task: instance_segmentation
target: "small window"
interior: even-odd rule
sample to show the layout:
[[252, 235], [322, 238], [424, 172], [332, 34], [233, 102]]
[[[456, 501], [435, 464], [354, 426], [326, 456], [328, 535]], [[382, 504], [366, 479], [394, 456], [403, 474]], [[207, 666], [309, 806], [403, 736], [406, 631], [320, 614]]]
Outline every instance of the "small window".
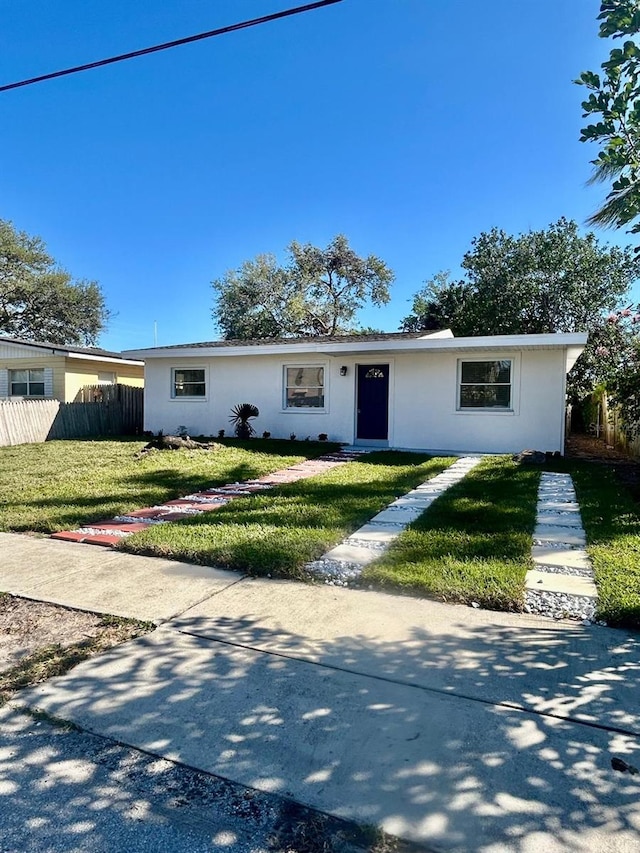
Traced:
[[115, 384], [115, 372], [98, 372], [97, 377], [97, 384]]
[[191, 369], [173, 369], [173, 397], [179, 398], [184, 397], [206, 397], [205, 371], [203, 368], [197, 369], [189, 368]]
[[324, 366], [286, 366], [285, 371], [285, 408], [324, 408]]
[[39, 396], [43, 397], [45, 394], [45, 372], [43, 367], [37, 369], [9, 370], [10, 396]]
[[367, 371], [365, 375], [365, 379], [369, 380], [370, 379], [384, 379], [385, 375], [384, 371], [376, 367], [372, 367]]
[[512, 365], [511, 359], [499, 361], [462, 361], [460, 367], [459, 409], [500, 409], [507, 410], [511, 409], [511, 387]]

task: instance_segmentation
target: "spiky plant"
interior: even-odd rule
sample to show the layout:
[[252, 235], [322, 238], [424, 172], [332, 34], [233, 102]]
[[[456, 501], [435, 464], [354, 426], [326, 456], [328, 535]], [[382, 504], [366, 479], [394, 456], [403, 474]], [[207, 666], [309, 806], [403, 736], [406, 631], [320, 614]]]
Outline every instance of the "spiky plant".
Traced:
[[259, 410], [255, 405], [247, 403], [241, 403], [232, 408], [229, 420], [234, 425], [234, 434], [241, 439], [247, 439], [255, 435], [255, 430], [249, 420], [259, 416]]

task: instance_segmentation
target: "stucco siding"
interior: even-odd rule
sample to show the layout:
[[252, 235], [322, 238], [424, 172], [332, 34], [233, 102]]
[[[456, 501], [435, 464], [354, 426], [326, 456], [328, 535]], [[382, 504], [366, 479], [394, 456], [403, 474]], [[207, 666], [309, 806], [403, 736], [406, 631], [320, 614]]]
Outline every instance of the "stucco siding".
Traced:
[[[562, 451], [564, 408], [564, 353], [563, 349], [474, 353], [436, 352], [357, 357], [311, 355], [306, 358], [289, 358], [282, 356], [224, 356], [195, 359], [152, 358], [146, 362], [145, 385], [145, 429], [173, 432], [183, 425], [192, 434], [215, 435], [220, 428], [231, 434], [229, 416], [232, 405], [244, 402], [256, 404], [261, 413], [254, 423], [258, 435], [267, 429], [273, 437], [286, 438], [293, 432], [299, 439], [327, 433], [330, 439], [351, 443], [355, 440], [357, 364], [390, 363], [389, 414], [389, 445], [399, 447], [501, 453], [531, 448]], [[459, 360], [475, 359], [489, 360], [512, 359], [511, 411], [460, 411], [458, 407]], [[323, 365], [325, 369], [325, 410], [284, 409], [283, 382], [285, 365]], [[205, 370], [206, 396], [201, 399], [172, 398], [172, 368]], [[340, 375], [341, 366], [348, 368], [345, 376]]]

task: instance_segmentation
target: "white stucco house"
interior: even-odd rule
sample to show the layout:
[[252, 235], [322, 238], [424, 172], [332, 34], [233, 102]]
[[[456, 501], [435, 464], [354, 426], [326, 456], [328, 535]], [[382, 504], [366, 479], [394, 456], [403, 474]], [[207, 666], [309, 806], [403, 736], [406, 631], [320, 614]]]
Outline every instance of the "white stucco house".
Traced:
[[132, 350], [122, 354], [145, 362], [145, 429], [173, 433], [182, 425], [193, 435], [215, 435], [221, 428], [230, 433], [229, 414], [235, 404], [250, 402], [258, 407], [261, 415], [253, 422], [258, 434], [268, 430], [274, 438], [316, 438], [324, 432], [332, 440], [358, 445], [459, 452], [517, 452], [525, 448], [564, 452], [566, 376], [585, 346], [586, 334], [512, 335], [456, 338], [449, 330], [430, 333], [400, 333], [254, 341], [220, 341]]

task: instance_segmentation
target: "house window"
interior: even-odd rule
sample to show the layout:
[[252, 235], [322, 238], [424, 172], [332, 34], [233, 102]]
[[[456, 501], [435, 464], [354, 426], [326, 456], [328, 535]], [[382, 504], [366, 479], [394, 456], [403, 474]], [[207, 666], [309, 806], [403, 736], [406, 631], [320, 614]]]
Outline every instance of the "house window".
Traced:
[[188, 397], [189, 398], [194, 398], [206, 397], [205, 370], [202, 368], [190, 368], [188, 369], [173, 369], [172, 395], [176, 398]]
[[44, 368], [33, 369], [10, 370], [9, 374], [10, 396], [45, 396], [45, 372]]
[[315, 409], [324, 408], [324, 366], [306, 366], [285, 366], [285, 408], [308, 408]]
[[459, 409], [495, 409], [510, 410], [512, 406], [512, 360], [501, 360], [499, 361], [461, 361], [460, 369]]

